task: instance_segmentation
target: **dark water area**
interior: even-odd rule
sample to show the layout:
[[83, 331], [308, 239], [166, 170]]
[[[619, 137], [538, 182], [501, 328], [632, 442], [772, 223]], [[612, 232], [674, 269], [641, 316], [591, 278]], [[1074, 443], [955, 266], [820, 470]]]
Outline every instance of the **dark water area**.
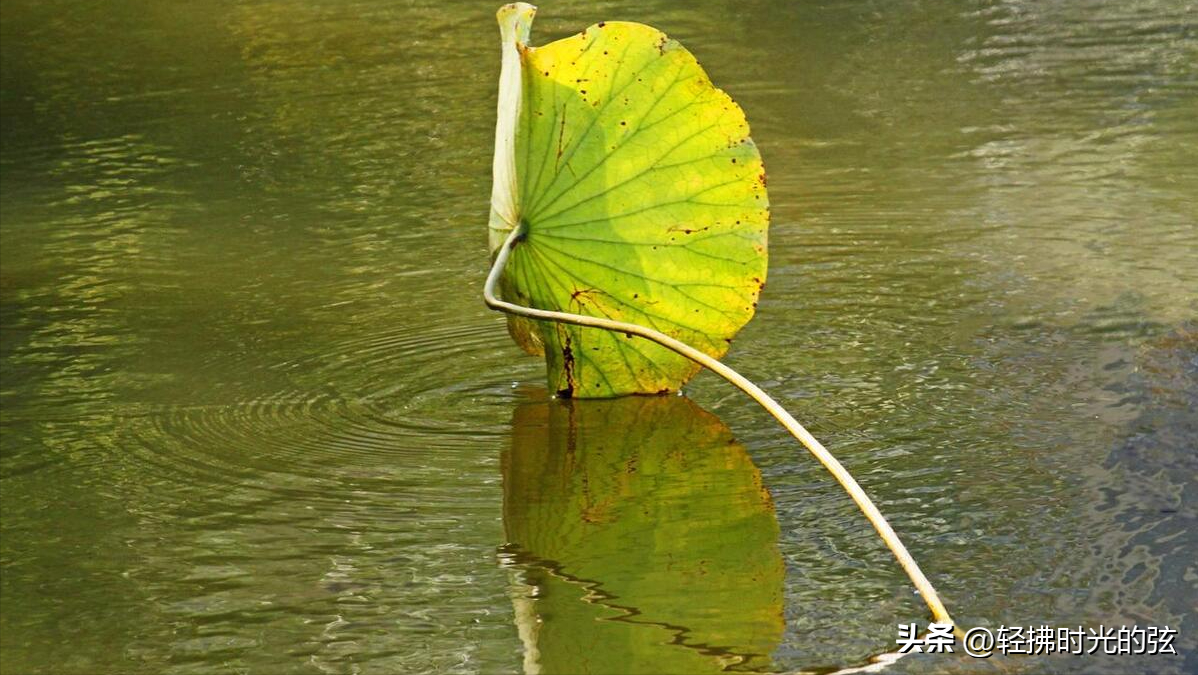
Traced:
[[[548, 398], [542, 363], [523, 355], [481, 301], [499, 55], [494, 3], [233, 1], [76, 3], [4, 0], [0, 15], [0, 663], [3, 673], [819, 671], [855, 666], [895, 646], [896, 624], [928, 621], [922, 601], [852, 503], [771, 418], [715, 377], [700, 374], [680, 397], [564, 402]], [[769, 285], [726, 361], [773, 393], [846, 464], [891, 520], [962, 625], [1163, 626], [1179, 629], [1175, 656], [910, 656], [887, 672], [1185, 673], [1198, 671], [1198, 11], [1181, 1], [932, 2], [565, 3], [542, 6], [532, 37], [537, 45], [600, 20], [641, 20], [679, 39], [745, 110], [768, 170], [772, 217]]]

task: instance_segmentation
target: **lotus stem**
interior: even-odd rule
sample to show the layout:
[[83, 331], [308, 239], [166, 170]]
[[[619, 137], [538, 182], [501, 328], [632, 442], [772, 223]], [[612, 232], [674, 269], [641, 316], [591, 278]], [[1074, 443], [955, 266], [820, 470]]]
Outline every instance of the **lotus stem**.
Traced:
[[640, 325], [584, 315], [525, 307], [507, 302], [497, 297], [495, 290], [511, 252], [525, 232], [522, 223], [511, 231], [498, 251], [484, 286], [484, 301], [491, 309], [531, 319], [576, 325], [635, 335], [654, 342], [698, 363], [719, 375], [748, 395], [768, 412], [812, 454], [850, 496], [888, 547], [927, 605], [937, 623], [954, 623], [937, 592], [884, 516], [848, 471], [821, 443], [778, 403], [755, 384], [724, 364], [693, 347], [658, 331]]

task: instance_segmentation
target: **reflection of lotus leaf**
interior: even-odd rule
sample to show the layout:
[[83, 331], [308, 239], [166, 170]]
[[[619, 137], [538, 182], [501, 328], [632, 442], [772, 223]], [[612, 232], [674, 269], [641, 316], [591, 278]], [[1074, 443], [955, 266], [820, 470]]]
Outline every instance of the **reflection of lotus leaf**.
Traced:
[[[717, 358], [725, 353], [732, 338], [751, 317], [765, 277], [768, 206], [762, 162], [740, 107], [713, 85], [692, 55], [677, 42], [647, 25], [622, 22], [598, 23], [575, 35], [538, 48], [526, 45], [534, 8], [517, 3], [499, 10], [504, 39], [490, 228], [492, 253], [514, 227], [523, 227], [524, 235], [512, 254], [500, 285], [504, 299], [519, 305], [596, 316], [655, 328]], [[512, 335], [528, 352], [546, 355], [551, 390], [565, 396], [597, 397], [676, 390], [700, 368], [695, 363], [660, 346], [607, 331], [509, 317]]]
[[704, 672], [765, 669], [782, 633], [783, 565], [777, 545], [779, 531], [771, 501], [751, 460], [720, 420], [681, 397], [629, 397], [602, 401], [551, 401], [520, 406], [515, 415], [512, 449], [503, 456], [505, 529], [527, 581], [537, 589], [530, 609], [516, 612], [529, 655], [542, 672]]

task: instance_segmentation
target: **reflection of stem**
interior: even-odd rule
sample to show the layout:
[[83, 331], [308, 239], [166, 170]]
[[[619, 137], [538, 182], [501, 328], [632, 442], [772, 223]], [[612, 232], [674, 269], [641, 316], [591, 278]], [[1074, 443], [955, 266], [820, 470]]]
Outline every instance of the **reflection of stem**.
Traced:
[[[516, 549], [512, 561], [527, 567], [535, 567], [558, 579], [583, 589], [586, 593], [582, 598], [584, 602], [616, 612], [616, 616], [604, 617], [600, 620], [655, 627], [670, 633], [672, 637], [667, 644], [677, 645], [719, 660], [725, 670], [729, 665], [741, 665], [756, 656], [763, 657], [767, 655], [742, 652], [712, 644], [688, 642], [687, 637], [693, 638], [691, 630], [685, 626], [646, 619], [639, 608], [617, 603], [618, 598], [604, 589], [602, 582], [578, 577], [564, 570], [561, 564]], [[526, 675], [529, 674], [526, 655]], [[525, 609], [518, 606], [517, 613]]]
[[680, 354], [711, 370], [742, 390], [771, 414], [829, 471], [862, 511], [894, 555], [929, 607], [936, 622], [952, 624], [952, 620], [934, 588], [880, 511], [851, 475], [834, 456], [779, 404], [756, 385], [716, 359], [664, 333], [639, 325], [595, 317], [519, 306], [500, 299], [495, 295], [495, 289], [511, 251], [526, 232], [523, 223], [513, 229], [499, 249], [484, 286], [484, 301], [492, 309], [527, 318], [596, 328], [643, 337]]

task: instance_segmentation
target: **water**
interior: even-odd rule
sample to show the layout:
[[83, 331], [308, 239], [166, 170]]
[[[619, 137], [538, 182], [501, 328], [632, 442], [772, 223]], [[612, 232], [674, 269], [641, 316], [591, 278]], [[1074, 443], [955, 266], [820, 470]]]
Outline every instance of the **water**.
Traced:
[[[859, 664], [894, 645], [897, 622], [927, 621], [922, 603], [855, 508], [784, 432], [721, 381], [701, 374], [679, 399], [564, 404], [547, 399], [541, 364], [522, 355], [480, 301], [498, 53], [493, 3], [353, 2], [38, 3], [6, 0], [0, 25], [2, 133], [0, 224], [0, 507], [0, 668], [5, 672], [486, 672], [607, 670], [827, 670]], [[879, 502], [962, 624], [1165, 625], [1180, 629], [1177, 657], [915, 657], [898, 662], [895, 672], [1192, 672], [1198, 668], [1198, 159], [1198, 12], [1184, 2], [931, 2], [592, 4], [542, 7], [533, 41], [562, 36], [600, 18], [644, 20], [680, 39], [746, 110], [770, 174], [772, 214], [770, 285], [727, 360], [777, 396], [837, 454]]]

